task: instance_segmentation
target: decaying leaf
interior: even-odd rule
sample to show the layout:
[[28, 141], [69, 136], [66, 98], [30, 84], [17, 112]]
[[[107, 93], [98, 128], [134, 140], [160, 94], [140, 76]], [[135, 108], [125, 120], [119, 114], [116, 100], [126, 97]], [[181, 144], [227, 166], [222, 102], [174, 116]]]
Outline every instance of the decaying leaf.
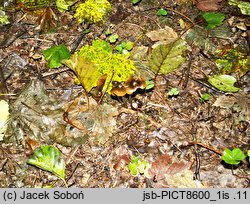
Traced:
[[155, 179], [156, 182], [155, 187], [168, 187], [172, 188], [191, 187], [200, 187], [203, 185], [196, 185], [196, 183], [193, 179], [193, 173], [189, 169], [192, 163], [181, 160], [182, 161], [173, 161], [168, 154], [166, 154], [158, 157], [152, 164], [151, 168], [149, 169], [149, 173], [150, 177]]
[[176, 41], [165, 45], [159, 45], [155, 48], [149, 56], [149, 65], [151, 69], [155, 72], [158, 72], [162, 74], [167, 74], [175, 70], [181, 66], [186, 60], [185, 54], [186, 55], [185, 51], [187, 51], [187, 46], [186, 42], [180, 39]]
[[11, 104], [11, 116], [9, 120], [6, 133], [4, 139], [5, 142], [12, 142], [15, 144], [25, 144], [25, 140], [27, 140], [26, 135], [29, 136], [28, 140], [32, 140], [37, 141], [41, 143], [49, 143], [54, 141], [65, 146], [73, 146], [85, 143], [88, 137], [87, 133], [83, 131], [73, 128], [63, 120], [63, 115], [65, 111], [63, 107], [64, 103], [59, 103], [58, 100], [54, 99], [46, 94], [46, 90], [43, 84], [40, 80], [36, 79], [31, 81], [30, 85], [22, 92], [13, 104]]
[[112, 106], [105, 103], [106, 104], [101, 105], [94, 110], [91, 114], [90, 119], [92, 119], [94, 122], [92, 129], [92, 131], [96, 136], [95, 138], [98, 143], [101, 144], [105, 144], [112, 135], [113, 133], [116, 129], [116, 121], [114, 118], [114, 116], [118, 115], [118, 112], [116, 108]]
[[168, 44], [175, 41], [178, 37], [177, 33], [170, 27], [166, 26], [164, 27], [166, 28], [162, 29], [154, 30], [147, 33], [146, 32], [146, 36], [150, 38], [152, 41], [157, 42], [153, 45], [153, 49], [154, 48], [161, 44]]
[[250, 97], [243, 93], [236, 93], [238, 94], [223, 95], [218, 97], [216, 101], [214, 102], [213, 106], [214, 106], [227, 109], [230, 110], [234, 110], [234, 111], [239, 113], [238, 115], [237, 113], [236, 123], [238, 123], [240, 121], [248, 121], [250, 124]]
[[193, 177], [193, 172], [190, 170], [186, 170], [188, 169], [184, 170], [179, 173], [173, 174], [175, 175], [166, 174], [164, 180], [166, 185], [162, 185], [163, 189], [164, 187], [169, 188], [167, 187], [174, 188], [204, 188], [203, 184], [198, 180], [194, 180]]
[[101, 105], [98, 105], [96, 101], [92, 98], [89, 98], [88, 103], [84, 102], [82, 98], [81, 98], [74, 99], [78, 102], [71, 109], [68, 113], [68, 117], [67, 117], [70, 123], [79, 128], [88, 132], [89, 136], [94, 136], [89, 139], [93, 139], [95, 143], [102, 144], [106, 143], [116, 129], [116, 121], [114, 118], [118, 113], [117, 109], [114, 107], [105, 103]]
[[194, 27], [194, 28], [187, 31], [185, 38], [187, 42], [198, 47], [200, 49], [208, 53], [214, 54], [217, 49], [217, 48], [213, 41], [209, 38], [208, 37], [206, 32], [204, 32], [204, 29], [198, 27]]
[[215, 11], [219, 9], [220, 7], [220, 5], [219, 5], [222, 0], [199, 0], [198, 5], [197, 3], [197, 8], [202, 11]]
[[137, 68], [139, 75], [145, 79], [152, 79], [154, 77], [154, 73], [149, 69], [148, 56], [148, 47], [144, 46], [135, 46], [131, 52], [131, 59], [132, 59], [134, 63]]

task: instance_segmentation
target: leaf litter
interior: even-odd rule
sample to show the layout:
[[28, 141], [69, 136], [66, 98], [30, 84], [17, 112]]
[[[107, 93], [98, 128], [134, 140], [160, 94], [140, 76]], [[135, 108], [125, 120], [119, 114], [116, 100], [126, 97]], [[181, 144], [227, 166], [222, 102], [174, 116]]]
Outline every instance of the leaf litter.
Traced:
[[[112, 29], [111, 34], [117, 33], [119, 37], [117, 44], [128, 41], [135, 42], [131, 54], [138, 71], [138, 75], [150, 80], [155, 78], [154, 72], [160, 71], [153, 89], [147, 91], [139, 90], [132, 95], [121, 98], [105, 95], [100, 103], [92, 98], [92, 90], [87, 94], [79, 94], [80, 87], [73, 84], [73, 73], [68, 71], [63, 73], [47, 74], [46, 63], [43, 58], [33, 59], [32, 52], [40, 53], [49, 47], [45, 39], [54, 39], [54, 45], [64, 44], [70, 48], [74, 39], [84, 31], [84, 27], [78, 26], [76, 22], [71, 20], [67, 27], [67, 18], [73, 14], [64, 15], [63, 26], [53, 33], [47, 34], [41, 34], [30, 25], [24, 25], [29, 31], [27, 35], [20, 33], [8, 42], [6, 36], [1, 34], [1, 44], [4, 50], [0, 51], [3, 58], [1, 68], [6, 73], [7, 66], [3, 66], [8, 55], [17, 52], [19, 57], [28, 63], [21, 73], [25, 73], [25, 77], [20, 74], [5, 79], [9, 92], [15, 93], [18, 97], [11, 97], [10, 109], [12, 114], [8, 124], [8, 133], [1, 144], [1, 155], [4, 159], [0, 167], [1, 186], [31, 187], [38, 186], [48, 186], [56, 180], [56, 186], [63, 186], [63, 182], [46, 172], [40, 171], [38, 179], [37, 169], [27, 165], [26, 161], [36, 148], [44, 144], [50, 144], [58, 148], [66, 162], [66, 176], [68, 184], [77, 187], [161, 187], [245, 187], [249, 185], [246, 178], [249, 174], [244, 164], [233, 172], [243, 177], [237, 178], [231, 174], [231, 170], [224, 167], [219, 156], [206, 149], [192, 146], [194, 139], [203, 144], [207, 144], [220, 151], [226, 148], [232, 149], [237, 146], [244, 150], [249, 149], [249, 85], [246, 71], [240, 79], [240, 93], [225, 94], [215, 91], [209, 84], [204, 82], [208, 77], [221, 74], [214, 64], [217, 48], [224, 52], [223, 47], [237, 45], [242, 50], [247, 50], [245, 33], [231, 32], [238, 18], [237, 16], [229, 26], [227, 22], [228, 14], [222, 25], [208, 31], [205, 24], [190, 26], [188, 18], [194, 19], [199, 15], [199, 11], [179, 2], [178, 12], [185, 15], [178, 15], [170, 10], [167, 16], [157, 16], [151, 1], [141, 1], [136, 8], [127, 2], [120, 2], [115, 5], [114, 13], [120, 12], [118, 8], [126, 8], [127, 13], [122, 17], [122, 21], [115, 21], [116, 25]], [[132, 155], [137, 156], [143, 161], [152, 164], [152, 177], [148, 178], [140, 174], [133, 178], [127, 167]], [[82, 40], [81, 45], [90, 44], [98, 36], [102, 39], [108, 40], [103, 33], [103, 28], [91, 25], [90, 31]], [[164, 45], [158, 51], [167, 50], [159, 63], [153, 59], [161, 55], [155, 51], [159, 45], [153, 43], [162, 41]], [[176, 88], [180, 91], [178, 96], [169, 98], [167, 94], [171, 88]], [[31, 78], [43, 74], [43, 83], [37, 79], [31, 81], [31, 85], [25, 90], [24, 84], [28, 85]], [[199, 172], [194, 172], [197, 166], [195, 153], [199, 153], [200, 163]], [[201, 102], [200, 97], [205, 93], [210, 93], [209, 101]], [[164, 1], [159, 1], [162, 8], [174, 6]], [[180, 58], [182, 62], [168, 63], [168, 57], [173, 59]], [[20, 22], [24, 22], [30, 19], [35, 21], [28, 13]], [[185, 21], [185, 26], [179, 26], [180, 20]], [[233, 102], [226, 107], [225, 99]], [[180, 48], [171, 46], [180, 43]], [[209, 8], [220, 11], [220, 7]], [[20, 72], [16, 66], [14, 74]], [[228, 11], [231, 17], [231, 8], [227, 7]], [[162, 161], [162, 165], [157, 165], [157, 161]], [[209, 1], [216, 5], [218, 1]], [[109, 27], [109, 21], [103, 25]], [[218, 101], [224, 95], [225, 100]], [[210, 7], [204, 3], [206, 10]], [[183, 33], [184, 27], [189, 29]], [[143, 33], [150, 34], [146, 38]], [[163, 63], [171, 65], [164, 67]], [[96, 81], [103, 76], [97, 76]], [[192, 180], [195, 175], [197, 180]], [[174, 39], [177, 34], [178, 40]], [[157, 36], [152, 37], [152, 33]]]

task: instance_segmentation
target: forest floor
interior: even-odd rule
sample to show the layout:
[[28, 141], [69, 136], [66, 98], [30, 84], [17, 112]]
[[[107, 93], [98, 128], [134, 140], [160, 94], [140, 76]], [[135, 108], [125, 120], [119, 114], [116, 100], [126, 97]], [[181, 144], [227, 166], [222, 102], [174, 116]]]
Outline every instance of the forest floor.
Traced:
[[[36, 148], [42, 145], [49, 144], [60, 150], [62, 158], [65, 162], [65, 179], [69, 187], [138, 188], [170, 187], [179, 188], [183, 187], [228, 188], [248, 188], [250, 184], [250, 170], [248, 157], [238, 165], [232, 166], [222, 161], [221, 156], [225, 148], [240, 148], [245, 154], [250, 148], [250, 79], [249, 66], [232, 70], [226, 74], [236, 77], [239, 91], [233, 93], [220, 91], [207, 82], [209, 76], [222, 73], [216, 65], [216, 51], [221, 49], [225, 56], [230, 49], [238, 49], [246, 59], [250, 55], [250, 17], [243, 15], [237, 7], [231, 6], [225, 1], [209, 1], [208, 5], [189, 0], [143, 0], [136, 5], [132, 4], [130, 0], [111, 0], [112, 10], [102, 26], [83, 24], [79, 25], [74, 17], [74, 9], [60, 13], [54, 6], [52, 8], [57, 20], [49, 19], [55, 26], [52, 32], [45, 31], [42, 23], [34, 13], [15, 7], [6, 11], [10, 24], [0, 26], [0, 92], [7, 94], [0, 97], [10, 104], [10, 114], [6, 133], [0, 137], [0, 187], [40, 187], [45, 186], [64, 187], [62, 180], [49, 172], [26, 163]], [[42, 52], [52, 46], [65, 44], [72, 53], [87, 44], [91, 45], [93, 40], [98, 39], [109, 41], [110, 36], [104, 35], [107, 30], [119, 36], [113, 47], [128, 40], [134, 43], [131, 58], [140, 52], [140, 48], [145, 49], [143, 62], [152, 51], [156, 42], [165, 41], [174, 36], [186, 42], [185, 60], [180, 67], [166, 74], [152, 72], [147, 65], [134, 60], [141, 78], [137, 80], [154, 80], [154, 87], [147, 90], [137, 89], [133, 94], [120, 97], [116, 97], [106, 93], [101, 100], [95, 89], [86, 94], [83, 87], [74, 83], [74, 73], [64, 66], [57, 69], [49, 69]], [[201, 12], [211, 11], [211, 10], [225, 14], [225, 21], [214, 29], [208, 30], [204, 21], [200, 17]], [[132, 155], [147, 164], [142, 170], [135, 176], [128, 168]], [[169, 14], [158, 17], [157, 11], [163, 7]], [[179, 92], [173, 97], [169, 93], [172, 88], [177, 88]], [[156, 37], [151, 37], [154, 30]], [[209, 98], [202, 98], [206, 93]], [[84, 32], [88, 27], [90, 32]]]

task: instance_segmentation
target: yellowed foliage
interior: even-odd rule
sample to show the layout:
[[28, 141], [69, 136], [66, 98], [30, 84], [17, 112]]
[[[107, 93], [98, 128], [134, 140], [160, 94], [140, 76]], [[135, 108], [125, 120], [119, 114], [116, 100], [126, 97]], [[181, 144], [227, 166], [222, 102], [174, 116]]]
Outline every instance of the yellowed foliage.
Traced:
[[102, 75], [97, 69], [95, 64], [83, 56], [81, 56], [76, 53], [74, 54], [73, 54], [69, 60], [64, 60], [63, 63], [67, 66], [71, 68], [75, 73], [80, 82], [84, 87], [87, 92], [89, 92], [92, 88], [97, 86], [98, 82], [98, 81]]

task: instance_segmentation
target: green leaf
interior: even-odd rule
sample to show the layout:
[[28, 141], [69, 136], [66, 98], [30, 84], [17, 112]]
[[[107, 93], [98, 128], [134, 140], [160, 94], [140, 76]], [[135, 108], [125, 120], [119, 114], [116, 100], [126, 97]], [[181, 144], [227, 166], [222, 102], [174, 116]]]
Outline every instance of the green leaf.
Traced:
[[122, 47], [127, 50], [129, 51], [133, 49], [133, 43], [129, 41], [130, 42], [122, 42]]
[[208, 93], [204, 93], [201, 97], [201, 99], [203, 102], [211, 100], [210, 99], [210, 94]]
[[204, 19], [205, 19], [208, 24], [207, 23], [207, 28], [210, 29], [214, 28], [222, 24], [225, 18], [225, 14], [221, 13], [213, 12], [205, 12], [207, 13], [203, 13], [202, 15]]
[[159, 73], [163, 74], [167, 74], [173, 71], [181, 66], [186, 60], [186, 53], [187, 47], [186, 42], [180, 39], [176, 41], [165, 45], [162, 44], [153, 49], [152, 53], [149, 56], [149, 65], [151, 70], [157, 72], [159, 69]]
[[72, 55], [69, 60], [64, 60], [63, 63], [70, 68], [76, 73], [77, 78], [83, 86], [86, 91], [89, 92], [92, 88], [97, 86], [98, 82], [102, 75], [96, 68], [95, 64], [85, 57], [80, 55], [76, 53]]
[[64, 12], [68, 10], [70, 6], [71, 6], [77, 1], [75, 0], [56, 0], [56, 4], [57, 8], [60, 12]]
[[218, 59], [215, 61], [217, 66], [222, 74], [229, 74], [233, 72], [238, 72], [240, 77], [244, 76], [249, 70], [250, 72], [250, 56], [247, 55], [247, 53], [243, 53], [236, 49], [229, 49], [225, 51], [220, 51], [219, 49], [218, 55]]
[[140, 2], [142, 0], [132, 0], [132, 4], [136, 4]]
[[155, 86], [154, 81], [150, 80], [146, 80], [146, 86], [145, 90], [147, 90], [151, 89]]
[[138, 175], [138, 168], [137, 170], [138, 164], [133, 163], [129, 163], [128, 166], [128, 168], [131, 174], [134, 176]]
[[231, 150], [227, 148], [227, 149], [224, 150], [223, 153], [222, 157], [221, 157], [223, 161], [224, 161], [228, 164], [234, 165], [238, 165], [241, 161], [245, 159], [245, 156], [241, 149], [237, 148], [234, 148], [231, 152]]
[[58, 149], [53, 146], [49, 145], [45, 145], [35, 150], [33, 155], [28, 159], [27, 163], [35, 166], [42, 169], [50, 172], [54, 174], [60, 178], [65, 182], [65, 164], [64, 160], [60, 158], [61, 153], [60, 152]]
[[240, 9], [242, 14], [246, 15], [250, 15], [250, 2], [248, 2], [237, 0], [228, 0], [229, 5], [238, 6]]
[[161, 9], [158, 10], [157, 15], [158, 16], [166, 16], [168, 13], [166, 10], [161, 8]]
[[133, 48], [133, 43], [129, 41], [130, 42], [123, 42], [115, 47], [115, 48], [119, 53], [123, 53], [124, 55], [124, 50], [129, 51], [131, 51]]
[[107, 36], [111, 34], [111, 32], [109, 28], [105, 31], [105, 35]]
[[119, 36], [117, 35], [119, 34], [114, 34], [110, 36], [109, 39], [110, 43], [115, 43], [117, 40]]
[[169, 92], [168, 91], [168, 96], [175, 96], [179, 95], [179, 91], [178, 88], [171, 88]]
[[241, 1], [238, 5], [238, 6], [240, 9], [242, 14], [247, 15], [249, 15], [250, 17], [250, 2], [245, 2]]
[[122, 53], [123, 49], [122, 45], [120, 44], [121, 45], [118, 45], [114, 48], [120, 53]]
[[69, 59], [70, 57], [70, 53], [66, 46], [64, 45], [59, 45], [50, 48], [43, 51], [43, 54], [45, 58], [48, 62], [48, 67], [51, 68], [57, 68], [61, 66], [62, 65], [61, 62], [62, 60]]
[[0, 7], [0, 25], [6, 25], [10, 23], [7, 15], [5, 15], [5, 11], [3, 11]]
[[128, 164], [128, 168], [130, 172], [133, 176], [137, 176], [140, 172], [140, 174], [144, 174], [147, 177], [149, 177], [148, 173], [148, 169], [152, 166], [151, 165], [147, 163], [147, 162], [143, 160], [144, 161], [138, 160], [140, 159], [136, 156], [132, 155], [130, 163]]
[[238, 92], [239, 90], [239, 88], [235, 87], [234, 84], [236, 81], [236, 80], [233, 76], [227, 75], [215, 75], [210, 77], [209, 76], [208, 82], [213, 86], [222, 91], [229, 92]]
[[132, 175], [134, 176], [138, 175], [138, 171], [137, 167], [138, 169], [138, 164], [139, 160], [137, 156], [132, 155], [130, 163], [128, 164], [128, 168]]

